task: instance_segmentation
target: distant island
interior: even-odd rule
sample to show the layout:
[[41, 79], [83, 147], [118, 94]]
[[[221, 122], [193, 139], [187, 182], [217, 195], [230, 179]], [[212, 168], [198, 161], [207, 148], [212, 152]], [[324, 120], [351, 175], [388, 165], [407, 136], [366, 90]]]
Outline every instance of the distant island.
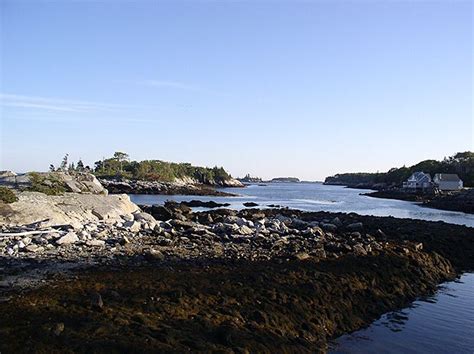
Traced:
[[238, 178], [236, 179], [242, 183], [246, 183], [248, 184], [255, 183], [261, 183], [263, 182], [262, 178], [258, 177], [253, 177], [249, 174], [242, 178]]
[[274, 182], [281, 183], [296, 183], [301, 181], [298, 178], [294, 177], [277, 177], [279, 178], [274, 178], [269, 182], [276, 183]]

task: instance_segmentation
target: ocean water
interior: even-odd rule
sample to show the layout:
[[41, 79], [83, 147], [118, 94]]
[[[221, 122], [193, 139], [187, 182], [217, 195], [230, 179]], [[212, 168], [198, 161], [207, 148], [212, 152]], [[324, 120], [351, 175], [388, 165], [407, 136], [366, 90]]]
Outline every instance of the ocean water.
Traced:
[[172, 196], [160, 195], [131, 195], [132, 201], [138, 204], [150, 205], [155, 204], [163, 204], [166, 200], [183, 201], [197, 200], [206, 201], [213, 201], [223, 203], [231, 203], [230, 208], [240, 209], [244, 208], [243, 203], [248, 202], [255, 202], [261, 207], [266, 207], [271, 204], [303, 210], [310, 211], [353, 212], [363, 215], [386, 216], [391, 216], [399, 218], [408, 218], [435, 221], [443, 221], [448, 223], [459, 224], [474, 227], [474, 215], [456, 212], [446, 211], [423, 207], [416, 203], [396, 200], [375, 198], [359, 195], [371, 191], [346, 188], [339, 186], [330, 186], [317, 183], [270, 183], [265, 186], [253, 185], [243, 188], [227, 188], [223, 191], [239, 195], [235, 197], [196, 196], [176, 195]]
[[[366, 328], [336, 339], [331, 346], [330, 353], [447, 353], [474, 354], [474, 273], [466, 273], [458, 281], [442, 284], [434, 296], [416, 301], [410, 307], [386, 314]], [[131, 200], [138, 204], [163, 204], [166, 200], [183, 201], [198, 200], [230, 203], [230, 208], [242, 209], [245, 202], [256, 202], [261, 208], [273, 204], [308, 211], [352, 212], [363, 215], [388, 216], [446, 222], [474, 227], [474, 215], [427, 208], [411, 202], [367, 197], [359, 194], [369, 192], [337, 186], [327, 186], [315, 183], [273, 183], [266, 186], [253, 185], [246, 188], [230, 188], [224, 190], [239, 195], [235, 197], [224, 197], [132, 195]]]
[[434, 296], [416, 301], [408, 308], [386, 314], [366, 328], [340, 337], [332, 343], [330, 353], [336, 354], [355, 353], [353, 354], [380, 353], [394, 354], [402, 353], [406, 354], [425, 353], [443, 353], [470, 354], [474, 353], [474, 273], [462, 275], [458, 281], [442, 284]]

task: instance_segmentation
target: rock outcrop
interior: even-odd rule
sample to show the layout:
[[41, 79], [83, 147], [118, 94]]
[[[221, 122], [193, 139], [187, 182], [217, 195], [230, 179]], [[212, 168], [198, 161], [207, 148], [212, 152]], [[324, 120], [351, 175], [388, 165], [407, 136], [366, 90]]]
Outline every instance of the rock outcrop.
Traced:
[[19, 201], [0, 207], [0, 224], [10, 224], [19, 225], [30, 224], [41, 222], [43, 226], [50, 225], [58, 225], [82, 223], [88, 221], [93, 221], [113, 219], [118, 219], [125, 215], [130, 215], [139, 210], [138, 206], [131, 202], [127, 195], [115, 195], [111, 196], [88, 194], [66, 193], [62, 196], [49, 196], [42, 193], [34, 192], [22, 192], [18, 194]]
[[[142, 180], [121, 180], [101, 179], [100, 181], [105, 188], [112, 194], [122, 193], [133, 194], [147, 194], [170, 195], [182, 194], [185, 195], [201, 195], [224, 196], [233, 196], [234, 194], [229, 193], [213, 188], [213, 186], [194, 183], [190, 180], [178, 180], [174, 182], [146, 181]], [[228, 185], [225, 187], [229, 187], [232, 185]]]
[[10, 171], [0, 174], [0, 186], [5, 186], [20, 190], [32, 189], [34, 183], [50, 186], [55, 185], [59, 186], [68, 192], [78, 193], [107, 194], [107, 191], [93, 174], [85, 172], [75, 172], [71, 173], [63, 172], [30, 173], [20, 174], [8, 173]]

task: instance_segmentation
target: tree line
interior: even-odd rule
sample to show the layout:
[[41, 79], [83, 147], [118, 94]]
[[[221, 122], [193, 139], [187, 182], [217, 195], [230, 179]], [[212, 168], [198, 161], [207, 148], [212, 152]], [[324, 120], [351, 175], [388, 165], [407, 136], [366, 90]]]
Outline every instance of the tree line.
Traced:
[[219, 184], [231, 178], [230, 174], [225, 171], [223, 167], [213, 167], [213, 168], [194, 166], [189, 163], [176, 163], [157, 160], [131, 161], [128, 154], [121, 152], [117, 152], [111, 157], [95, 162], [94, 167], [94, 172], [98, 177], [107, 178], [120, 178], [135, 179], [151, 181], [158, 181], [171, 182], [179, 178], [191, 178], [203, 184]]
[[467, 151], [457, 153], [440, 161], [434, 160], [425, 160], [409, 167], [404, 166], [399, 168], [393, 168], [386, 172], [380, 173], [350, 173], [338, 174], [326, 178], [325, 182], [331, 184], [354, 185], [360, 184], [367, 185], [371, 185], [381, 183], [399, 186], [411, 176], [414, 172], [421, 171], [429, 174], [433, 177], [437, 173], [457, 174], [463, 181], [466, 187], [474, 187], [474, 152]]
[[191, 178], [200, 183], [207, 184], [219, 184], [233, 177], [222, 167], [213, 167], [213, 168], [194, 166], [189, 163], [176, 163], [157, 160], [131, 161], [128, 154], [123, 152], [115, 152], [113, 156], [95, 162], [93, 168], [84, 165], [81, 159], [75, 163], [69, 161], [69, 156], [67, 153], [57, 167], [51, 164], [49, 168], [50, 172], [67, 172], [71, 173], [78, 172], [90, 172], [101, 178], [113, 178], [134, 179], [150, 181], [154, 181], [171, 182], [179, 178]]

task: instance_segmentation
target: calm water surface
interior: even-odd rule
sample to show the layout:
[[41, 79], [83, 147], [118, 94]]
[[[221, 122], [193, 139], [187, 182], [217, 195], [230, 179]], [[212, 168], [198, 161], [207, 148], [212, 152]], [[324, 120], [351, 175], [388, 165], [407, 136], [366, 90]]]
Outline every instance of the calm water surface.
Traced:
[[[333, 343], [331, 353], [474, 353], [474, 273], [463, 274], [459, 281], [443, 284], [433, 297], [414, 302], [409, 308], [386, 314], [367, 328], [339, 338]], [[259, 204], [259, 207], [266, 207], [271, 204], [309, 211], [352, 212], [364, 215], [388, 216], [446, 222], [474, 227], [474, 215], [426, 208], [410, 202], [373, 198], [359, 195], [367, 191], [344, 188], [337, 186], [329, 186], [313, 183], [276, 183], [265, 186], [252, 185], [246, 188], [230, 188], [224, 190], [240, 196], [233, 197], [169, 196], [141, 195], [131, 195], [131, 200], [138, 204], [163, 204], [166, 200], [183, 201], [198, 200], [230, 203], [231, 208], [240, 209], [244, 208], [243, 203], [251, 201]]]
[[173, 196], [159, 195], [131, 195], [132, 201], [138, 204], [163, 204], [166, 200], [183, 201], [198, 200], [230, 203], [232, 208], [240, 209], [244, 208], [243, 203], [251, 201], [259, 204], [259, 207], [265, 207], [272, 204], [308, 211], [353, 212], [363, 215], [388, 216], [436, 221], [443, 221], [449, 223], [465, 225], [474, 227], [474, 215], [440, 210], [423, 207], [415, 203], [395, 200], [375, 198], [359, 195], [370, 191], [346, 188], [339, 186], [331, 186], [315, 183], [271, 183], [266, 186], [251, 185], [245, 188], [226, 188], [226, 192], [238, 194], [238, 197], [190, 196], [178, 195]]
[[462, 275], [459, 281], [446, 283], [442, 285], [437, 293], [432, 297], [414, 302], [409, 308], [386, 314], [367, 328], [339, 338], [333, 343], [331, 353], [450, 353], [474, 353], [474, 273]]

